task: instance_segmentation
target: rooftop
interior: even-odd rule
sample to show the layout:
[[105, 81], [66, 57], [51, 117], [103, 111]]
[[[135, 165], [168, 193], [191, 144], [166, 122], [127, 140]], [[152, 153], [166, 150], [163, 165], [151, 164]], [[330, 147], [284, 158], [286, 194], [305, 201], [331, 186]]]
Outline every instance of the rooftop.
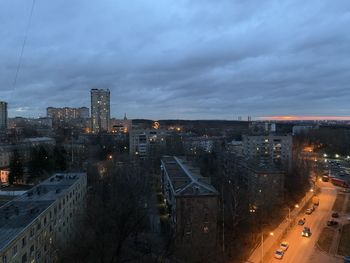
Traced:
[[72, 173], [68, 174], [57, 174], [49, 178], [40, 184], [32, 188], [25, 193], [17, 197], [0, 207], [0, 251], [9, 243], [40, 215], [45, 210], [57, 199], [62, 195], [77, 181], [82, 177], [87, 175], [80, 173]]
[[162, 159], [162, 163], [163, 167], [167, 174], [172, 184], [172, 188], [176, 196], [197, 195], [207, 196], [214, 195], [218, 195], [218, 193], [214, 187], [209, 183], [209, 178], [201, 176], [199, 169], [194, 167], [188, 162], [184, 159], [178, 157], [172, 156], [164, 156]]

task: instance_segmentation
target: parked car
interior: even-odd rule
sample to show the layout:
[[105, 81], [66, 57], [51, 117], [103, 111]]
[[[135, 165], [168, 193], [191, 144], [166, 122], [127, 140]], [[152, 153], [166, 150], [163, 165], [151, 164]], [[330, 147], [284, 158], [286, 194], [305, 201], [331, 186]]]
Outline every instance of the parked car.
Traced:
[[274, 257], [277, 259], [282, 259], [284, 254], [284, 253], [282, 249], [279, 249], [275, 251]]
[[289, 243], [285, 241], [283, 241], [280, 245], [280, 250], [281, 248], [284, 252], [285, 251], [289, 248]]
[[338, 218], [339, 216], [340, 215], [336, 212], [332, 213], [332, 215], [333, 218]]
[[334, 226], [340, 224], [336, 221], [334, 220], [330, 220], [328, 221], [327, 222], [327, 226]]
[[313, 210], [312, 208], [308, 208], [305, 213], [306, 214], [308, 215], [312, 214]]
[[298, 225], [304, 225], [305, 224], [305, 220], [301, 219], [298, 221]]
[[304, 229], [301, 234], [303, 237], [310, 237], [312, 233], [311, 234], [311, 229], [308, 227], [304, 227]]
[[350, 189], [342, 189], [341, 192], [344, 193], [350, 193]]

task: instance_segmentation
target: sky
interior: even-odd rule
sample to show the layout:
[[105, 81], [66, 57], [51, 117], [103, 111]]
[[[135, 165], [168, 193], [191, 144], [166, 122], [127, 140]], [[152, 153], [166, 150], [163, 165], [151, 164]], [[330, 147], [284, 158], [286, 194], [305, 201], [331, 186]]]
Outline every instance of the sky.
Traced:
[[[29, 20], [32, 0], [0, 0], [0, 100], [9, 102], [9, 116], [45, 117], [47, 107], [69, 107], [90, 106], [90, 88], [108, 88], [111, 92], [111, 116], [122, 118], [125, 112], [129, 118], [170, 119], [236, 119], [241, 115], [244, 119], [249, 115], [254, 118], [274, 116], [332, 116], [341, 117], [350, 115], [350, 0], [307, 0], [228, 0], [175, 0], [136, 0], [130, 1], [94, 0], [36, 0], [30, 25]], [[23, 42], [27, 34], [26, 43], [16, 83], [14, 81]]]

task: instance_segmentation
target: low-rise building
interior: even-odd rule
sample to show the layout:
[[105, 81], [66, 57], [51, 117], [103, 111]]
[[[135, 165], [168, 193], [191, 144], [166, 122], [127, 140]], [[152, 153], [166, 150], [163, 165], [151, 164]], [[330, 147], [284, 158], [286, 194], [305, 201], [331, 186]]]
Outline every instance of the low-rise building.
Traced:
[[184, 249], [207, 249], [213, 251], [217, 244], [218, 191], [211, 185], [209, 179], [201, 176], [199, 170], [195, 168], [188, 162], [185, 159], [173, 156], [165, 156], [161, 159], [162, 183], [162, 190], [165, 197], [169, 213], [169, 220], [175, 234], [175, 244], [177, 248]]
[[86, 186], [87, 182], [85, 173], [70, 173], [68, 174], [57, 174], [0, 207], [0, 258], [2, 263], [19, 262], [54, 262], [56, 247], [63, 244], [73, 237], [75, 220], [81, 213], [85, 206]]

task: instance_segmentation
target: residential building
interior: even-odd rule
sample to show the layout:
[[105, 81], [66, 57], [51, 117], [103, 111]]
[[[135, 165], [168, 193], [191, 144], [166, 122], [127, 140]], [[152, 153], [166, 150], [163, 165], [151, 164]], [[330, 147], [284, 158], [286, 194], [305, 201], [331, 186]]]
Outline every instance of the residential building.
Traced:
[[56, 174], [30, 190], [8, 202], [0, 208], [0, 258], [2, 263], [17, 262], [55, 262], [57, 248], [69, 241], [74, 235], [75, 223], [85, 206], [86, 184], [86, 174], [80, 173], [71, 173], [67, 174]]
[[217, 244], [218, 192], [210, 183], [210, 178], [202, 177], [198, 169], [192, 166], [189, 162], [182, 158], [174, 156], [164, 156], [161, 160], [161, 174], [162, 190], [166, 200], [166, 204], [168, 208], [170, 224], [174, 231], [175, 244], [177, 249], [197, 249], [201, 250], [214, 251]]
[[277, 206], [282, 204], [284, 200], [285, 172], [278, 168], [272, 163], [260, 162], [253, 160], [248, 160], [240, 158], [236, 163], [237, 167], [236, 166], [237, 171], [239, 186], [247, 190], [249, 202], [250, 204], [259, 209], [266, 212], [271, 211]]
[[8, 113], [7, 108], [7, 104], [8, 106], [7, 102], [0, 101], [0, 131], [3, 131], [7, 129]]
[[248, 158], [258, 160], [259, 162], [263, 162], [268, 163], [272, 162], [279, 166], [283, 166], [284, 168], [288, 170], [291, 168], [292, 160], [292, 135], [280, 135], [271, 133], [264, 135], [242, 135], [243, 143], [243, 155]]
[[169, 134], [169, 131], [165, 130], [155, 129], [131, 129], [129, 136], [129, 150], [130, 154], [140, 156], [141, 158], [146, 157], [155, 150], [161, 147], [165, 147], [166, 143], [166, 138]]
[[47, 110], [47, 117], [52, 118], [52, 122], [54, 127], [68, 126], [80, 126], [84, 128], [85, 128], [85, 120], [89, 118], [89, 108], [85, 107], [76, 108], [66, 107], [60, 108], [48, 107]]
[[91, 89], [91, 125], [92, 131], [93, 133], [108, 132], [110, 128], [110, 92], [107, 88], [106, 90], [102, 89]]

